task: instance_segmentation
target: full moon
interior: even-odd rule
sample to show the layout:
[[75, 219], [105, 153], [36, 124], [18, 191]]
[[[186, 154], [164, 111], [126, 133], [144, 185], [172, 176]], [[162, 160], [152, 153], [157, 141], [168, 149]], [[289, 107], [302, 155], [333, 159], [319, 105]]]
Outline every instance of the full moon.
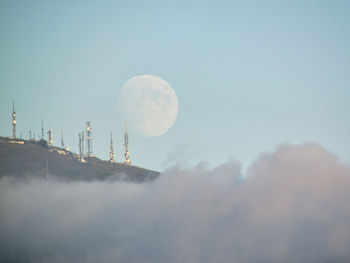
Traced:
[[119, 98], [119, 105], [121, 114], [128, 121], [128, 128], [138, 134], [147, 137], [154, 137], [162, 135], [169, 130], [176, 120], [179, 106], [177, 97], [175, 92], [171, 87], [168, 82], [158, 77], [150, 75], [141, 75], [129, 79], [122, 88]]

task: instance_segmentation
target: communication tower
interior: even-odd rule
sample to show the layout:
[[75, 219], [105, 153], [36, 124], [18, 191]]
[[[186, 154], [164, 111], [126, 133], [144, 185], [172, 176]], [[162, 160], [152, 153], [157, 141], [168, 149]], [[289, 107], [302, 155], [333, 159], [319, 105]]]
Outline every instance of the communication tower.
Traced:
[[53, 133], [51, 129], [47, 132], [48, 136], [48, 143], [49, 147], [53, 147]]
[[41, 139], [44, 140], [44, 132], [43, 119], [41, 122]]
[[82, 147], [81, 140], [82, 142], [81, 137], [81, 133], [78, 134], [79, 140], [78, 146], [79, 148], [79, 156], [81, 159], [82, 155]]
[[13, 132], [12, 137], [15, 138], [16, 138], [16, 115], [14, 101], [13, 99], [13, 105], [12, 120], [12, 134]]
[[79, 160], [84, 163], [85, 163], [84, 156], [84, 149], [83, 145], [84, 145], [83, 133], [81, 133], [83, 134], [79, 133]]
[[85, 155], [85, 138], [84, 131], [82, 131], [81, 136], [81, 156], [84, 157]]
[[129, 157], [130, 154], [129, 149], [128, 142], [127, 125], [127, 121], [125, 121], [125, 125], [124, 142], [124, 150], [125, 148], [124, 157], [125, 157], [124, 162], [125, 165], [130, 165], [131, 163], [131, 161]]
[[112, 133], [109, 135], [111, 136], [110, 145], [110, 152], [109, 156], [110, 156], [109, 162], [112, 163], [116, 162], [115, 161], [115, 155], [113, 147], [113, 144]]
[[61, 131], [61, 148], [64, 148], [64, 142], [63, 135], [63, 131]]
[[86, 141], [87, 151], [86, 156], [89, 157], [94, 157], [92, 149], [92, 123], [91, 121], [87, 121], [86, 124]]

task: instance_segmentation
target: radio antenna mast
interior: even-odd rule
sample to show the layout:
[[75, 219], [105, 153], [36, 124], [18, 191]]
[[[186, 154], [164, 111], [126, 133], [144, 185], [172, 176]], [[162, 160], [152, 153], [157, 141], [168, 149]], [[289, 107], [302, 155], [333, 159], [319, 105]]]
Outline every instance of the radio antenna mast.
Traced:
[[44, 140], [44, 130], [43, 119], [41, 122], [41, 139]]
[[113, 143], [112, 134], [111, 132], [110, 137], [111, 137], [110, 142], [110, 156], [109, 154], [110, 158], [109, 161], [110, 163], [114, 163], [115, 161], [115, 155], [113, 147]]
[[85, 155], [85, 138], [84, 131], [82, 131], [81, 136], [81, 153], [82, 159]]
[[131, 161], [129, 155], [130, 155], [128, 143], [127, 125], [127, 121], [125, 121], [125, 125], [124, 142], [124, 149], [125, 147], [124, 158], [125, 156], [124, 163], [126, 165], [130, 165], [131, 163]]
[[15, 109], [14, 98], [13, 101], [13, 105], [12, 120], [12, 137], [15, 138], [16, 138], [16, 114]]
[[64, 142], [63, 135], [63, 131], [61, 131], [61, 148], [64, 148]]
[[93, 151], [92, 148], [92, 123], [91, 121], [87, 121], [86, 124], [86, 143], [87, 151], [86, 156], [89, 157], [94, 157]]
[[48, 134], [48, 145], [49, 147], [53, 147], [53, 133], [51, 129], [47, 132]]

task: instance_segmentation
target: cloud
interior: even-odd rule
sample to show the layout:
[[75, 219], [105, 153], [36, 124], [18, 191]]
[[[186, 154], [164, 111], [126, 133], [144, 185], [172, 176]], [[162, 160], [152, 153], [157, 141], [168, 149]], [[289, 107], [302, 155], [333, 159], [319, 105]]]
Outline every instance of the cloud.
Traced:
[[350, 167], [339, 162], [336, 157], [317, 144], [282, 145], [275, 152], [262, 155], [249, 169], [245, 179], [241, 179], [241, 164], [233, 159], [211, 170], [204, 162], [191, 169], [169, 168], [155, 181], [143, 184], [136, 184], [124, 182], [60, 182], [35, 179], [25, 182], [7, 178], [0, 179], [0, 260], [11, 262], [205, 262], [347, 262], [350, 256], [348, 248], [350, 241], [350, 190]]

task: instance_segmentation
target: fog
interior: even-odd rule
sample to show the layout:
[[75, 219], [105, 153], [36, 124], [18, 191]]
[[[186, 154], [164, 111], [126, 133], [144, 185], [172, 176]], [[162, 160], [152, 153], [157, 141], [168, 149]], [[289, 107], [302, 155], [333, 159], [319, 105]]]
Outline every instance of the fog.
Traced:
[[139, 184], [115, 181], [75, 182], [62, 182], [34, 178], [24, 181], [7, 177], [0, 179], [0, 262], [184, 262], [188, 263], [221, 262], [349, 262], [350, 256], [350, 168], [318, 144], [307, 143], [300, 145], [282, 145], [274, 152], [262, 154], [251, 166], [245, 175], [241, 175], [241, 164], [233, 159], [215, 168], [210, 168], [208, 164], [202, 162], [190, 170], [176, 166], [169, 168], [155, 181]]

